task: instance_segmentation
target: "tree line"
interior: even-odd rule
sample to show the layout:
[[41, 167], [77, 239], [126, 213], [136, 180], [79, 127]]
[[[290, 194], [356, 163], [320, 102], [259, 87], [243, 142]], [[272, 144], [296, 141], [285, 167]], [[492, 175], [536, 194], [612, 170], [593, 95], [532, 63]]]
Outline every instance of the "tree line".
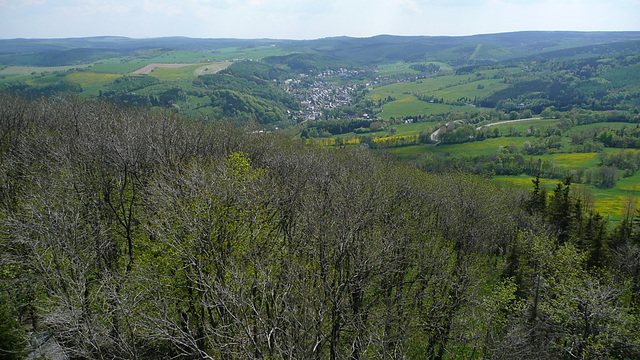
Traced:
[[361, 148], [339, 149], [310, 146], [272, 134], [258, 133], [221, 124], [184, 119], [169, 111], [150, 111], [119, 107], [100, 101], [58, 97], [29, 102], [16, 96], [0, 96], [0, 299], [0, 317], [17, 326], [2, 328], [2, 356], [18, 358], [23, 338], [32, 333], [51, 331], [71, 358], [149, 359], [154, 358], [205, 359], [313, 359], [488, 358], [505, 359], [634, 358], [640, 356], [640, 266], [640, 230], [632, 215], [624, 224], [608, 232], [606, 222], [569, 194], [569, 179], [548, 195], [536, 187], [530, 192], [502, 188], [476, 176], [460, 173], [430, 174]]

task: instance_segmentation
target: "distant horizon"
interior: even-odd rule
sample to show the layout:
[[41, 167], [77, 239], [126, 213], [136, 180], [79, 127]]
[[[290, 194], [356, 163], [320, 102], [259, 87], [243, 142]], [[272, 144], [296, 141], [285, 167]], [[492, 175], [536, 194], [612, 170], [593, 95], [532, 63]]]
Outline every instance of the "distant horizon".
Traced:
[[484, 33], [478, 33], [463, 35], [405, 35], [381, 33], [369, 36], [361, 36], [341, 35], [304, 39], [282, 38], [259, 37], [253, 38], [231, 37], [199, 37], [180, 35], [152, 36], [153, 37], [135, 37], [120, 35], [103, 35], [81, 36], [59, 37], [27, 37], [5, 38], [0, 37], [0, 40], [53, 40], [76, 39], [105, 38], [119, 38], [137, 40], [169, 38], [182, 38], [206, 40], [263, 40], [286, 41], [306, 41], [337, 38], [344, 38], [365, 39], [385, 36], [394, 37], [464, 37], [468, 37], [488, 35], [513, 34], [518, 33], [638, 33], [640, 36], [640, 30], [588, 30], [584, 31], [578, 30], [518, 30], [511, 31]]
[[386, 34], [401, 36], [455, 37], [529, 31], [621, 32], [640, 31], [640, 23], [636, 19], [640, 13], [640, 0], [570, 0], [559, 2], [552, 0], [461, 0], [447, 1], [425, 0], [326, 0], [321, 2], [309, 0], [186, 0], [179, 2], [172, 0], [24, 0], [20, 1], [0, 0], [0, 39], [55, 39], [112, 36], [142, 39], [177, 36], [206, 39], [268, 39], [309, 40], [344, 36], [366, 38]]

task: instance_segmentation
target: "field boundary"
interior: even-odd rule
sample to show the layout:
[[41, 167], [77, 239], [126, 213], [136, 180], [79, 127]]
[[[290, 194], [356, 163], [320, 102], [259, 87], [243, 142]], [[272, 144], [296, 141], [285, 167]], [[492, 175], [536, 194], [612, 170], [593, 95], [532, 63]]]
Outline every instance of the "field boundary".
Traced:
[[534, 118], [529, 118], [512, 120], [502, 121], [483, 125], [476, 128], [476, 130], [479, 130], [483, 128], [488, 127], [510, 123], [526, 121], [537, 120], [556, 119], [553, 117], [532, 117]]
[[154, 69], [159, 68], [178, 68], [201, 64], [199, 63], [152, 63], [146, 65], [143, 67], [130, 73], [130, 74], [137, 75], [150, 74]]

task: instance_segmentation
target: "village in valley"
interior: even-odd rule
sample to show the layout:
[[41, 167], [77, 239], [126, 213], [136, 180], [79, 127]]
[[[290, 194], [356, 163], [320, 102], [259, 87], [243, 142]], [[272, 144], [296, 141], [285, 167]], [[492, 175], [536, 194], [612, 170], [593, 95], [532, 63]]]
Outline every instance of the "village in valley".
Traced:
[[323, 110], [330, 110], [340, 107], [352, 105], [352, 96], [354, 92], [364, 90], [366, 85], [359, 84], [348, 82], [342, 85], [338, 85], [328, 80], [336, 78], [347, 78], [360, 74], [364, 70], [350, 70], [343, 68], [336, 70], [326, 70], [313, 75], [308, 75], [302, 74], [299, 79], [287, 79], [284, 83], [284, 89], [295, 97], [299, 102], [301, 109], [297, 115], [297, 119], [301, 121], [319, 120], [323, 114]]

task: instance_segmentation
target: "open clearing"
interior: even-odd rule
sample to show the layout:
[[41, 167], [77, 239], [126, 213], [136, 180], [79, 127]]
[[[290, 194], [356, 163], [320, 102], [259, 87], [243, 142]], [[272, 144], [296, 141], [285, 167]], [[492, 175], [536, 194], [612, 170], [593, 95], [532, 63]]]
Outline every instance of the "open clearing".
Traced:
[[133, 74], [139, 75], [144, 74], [149, 74], [157, 68], [163, 68], [174, 69], [197, 65], [202, 65], [195, 70], [194, 73], [195, 76], [199, 76], [205, 74], [213, 74], [225, 69], [233, 63], [231, 62], [218, 62], [214, 63], [210, 63], [206, 64], [198, 63], [154, 63], [148, 64], [141, 68], [130, 73]]
[[213, 63], [202, 66], [195, 70], [194, 73], [195, 76], [198, 76], [206, 74], [211, 74], [216, 73], [227, 68], [228, 67], [233, 63], [231, 62], [220, 62], [216, 63]]
[[137, 70], [132, 72], [131, 74], [141, 75], [144, 74], [150, 74], [154, 69], [159, 68], [179, 68], [187, 66], [196, 65], [198, 64], [196, 63], [151, 63], [153, 64], [148, 64], [145, 66]]

